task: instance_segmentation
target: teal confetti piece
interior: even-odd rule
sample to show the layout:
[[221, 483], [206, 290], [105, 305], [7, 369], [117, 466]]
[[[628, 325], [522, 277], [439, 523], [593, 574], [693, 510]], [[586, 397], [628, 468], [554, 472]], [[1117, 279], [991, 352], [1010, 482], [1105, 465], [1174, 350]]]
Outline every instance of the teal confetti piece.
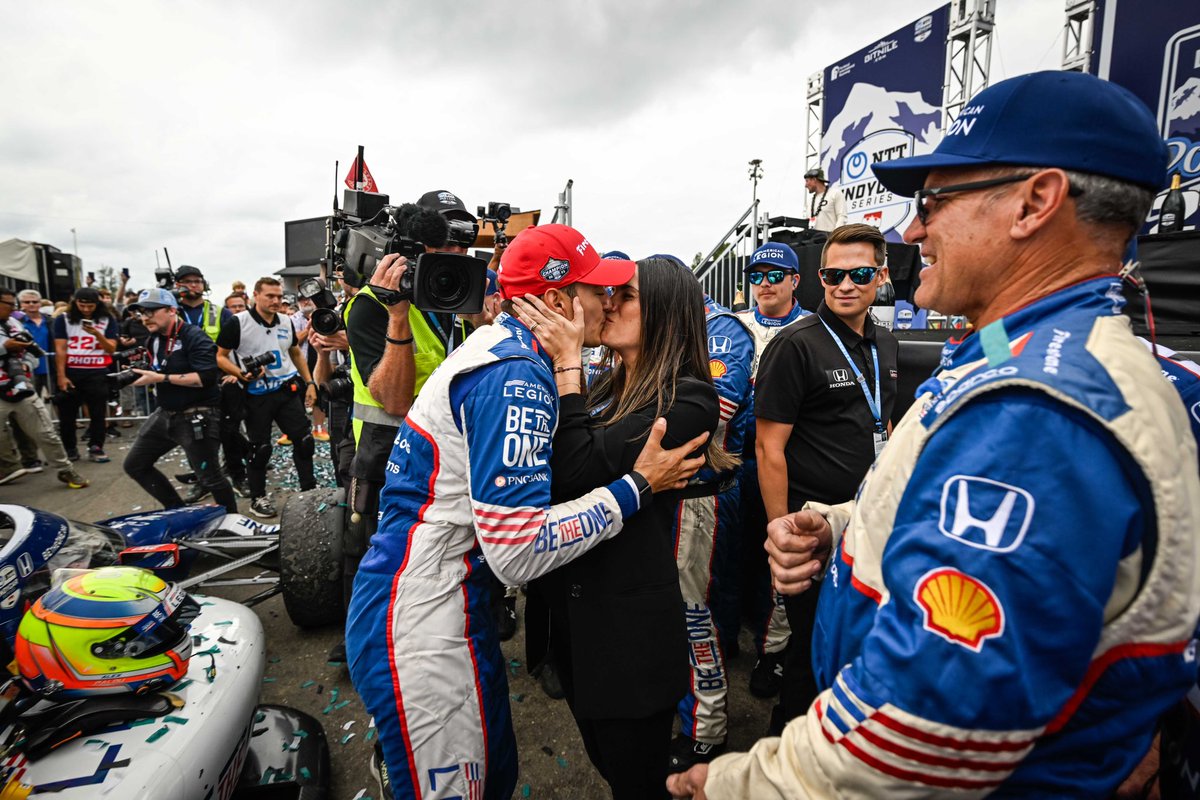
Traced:
[[331, 704], [329, 705], [328, 705], [322, 710], [322, 714], [327, 715], [333, 710], [333, 705]]
[[274, 768], [268, 767], [264, 772], [259, 782], [259, 785], [266, 785], [270, 783], [274, 772]]
[[342, 737], [340, 741], [342, 745], [345, 745], [351, 740], [355, 737], [356, 733], [348, 733]]
[[277, 656], [274, 656], [270, 658], [269, 657], [268, 662], [272, 664], [276, 664], [281, 662], [281, 657]]
[[169, 732], [169, 726], [163, 725], [150, 735], [146, 740], [147, 743], [152, 743], [161, 738]]
[[333, 710], [339, 710], [350, 704], [351, 701], [348, 699], [340, 702], [333, 706]]
[[192, 679], [185, 679], [176, 684], [173, 688], [174, 691], [181, 691], [193, 683]]
[[255, 714], [255, 722], [258, 723], [264, 721], [266, 717], [265, 712], [260, 711]]
[[202, 656], [205, 655], [212, 655], [221, 653], [221, 649], [218, 645], [214, 645], [208, 649], [194, 654]]
[[206, 601], [202, 603], [201, 602], [201, 606], [212, 606], [216, 605], [216, 604], [210, 601]]
[[202, 462], [200, 466], [200, 470], [203, 471], [207, 469], [207, 462]]
[[219, 626], [228, 626], [233, 624], [232, 620], [221, 620], [223, 621], [218, 621], [213, 624]]
[[276, 681], [277, 679], [273, 677], [263, 677], [262, 680], [263, 683], [272, 683]]
[[308, 680], [301, 684], [299, 688], [304, 689], [309, 688], [317, 683], [313, 680]]
[[317, 508], [317, 512], [319, 513], [325, 511], [328, 507], [326, 503], [322, 501]]
[[560, 756], [556, 760], [560, 768], [566, 768], [568, 765], [568, 760]]
[[158, 721], [154, 718], [143, 718], [145, 719], [135, 720], [125, 724], [131, 727], [141, 726], [154, 724]]
[[340, 691], [337, 687], [331, 688], [330, 697], [330, 702], [335, 704], [338, 700]]
[[311, 780], [312, 776], [311, 771], [306, 767], [301, 766], [300, 771], [300, 776], [307, 780]]
[[179, 724], [187, 724], [189, 720], [183, 717], [169, 715], [163, 718], [165, 722], [169, 722]]
[[531, 796], [531, 788], [529, 784], [524, 784], [521, 788], [521, 796], [527, 798]]
[[370, 742], [375, 738], [376, 734], [376, 728], [372, 727], [368, 729], [368, 730], [365, 736], [365, 741]]
[[303, 738], [307, 738], [309, 734], [306, 730], [301, 729], [297, 729], [293, 735]]
[[523, 701], [524, 695], [519, 693], [517, 694], [510, 694], [510, 699], [514, 702], [519, 703]]
[[106, 741], [101, 739], [87, 739], [84, 744], [89, 745], [95, 743], [103, 746], [107, 746], [110, 744]]

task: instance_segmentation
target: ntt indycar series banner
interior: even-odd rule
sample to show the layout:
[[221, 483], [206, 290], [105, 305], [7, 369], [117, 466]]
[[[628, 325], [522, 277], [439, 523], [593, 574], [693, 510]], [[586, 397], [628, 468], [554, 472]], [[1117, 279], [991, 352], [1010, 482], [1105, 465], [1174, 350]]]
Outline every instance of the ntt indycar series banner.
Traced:
[[[1200, 226], [1200, 90], [1200, 1], [1186, 0], [1099, 0], [1097, 7], [1091, 69], [1092, 73], [1126, 87], [1138, 95], [1157, 116], [1161, 132], [1170, 148], [1170, 172], [1181, 175], [1187, 214], [1184, 226], [1190, 230]], [[1164, 191], [1156, 201], [1149, 220], [1148, 232], [1157, 231], [1159, 207], [1165, 195]]]
[[911, 198], [896, 196], [882, 187], [875, 178], [871, 167], [876, 162], [931, 152], [941, 138], [944, 70], [950, 8], [946, 5], [825, 69], [820, 163], [831, 185], [840, 186], [845, 196], [849, 222], [865, 222], [879, 227], [890, 241], [898, 241], [911, 215]]

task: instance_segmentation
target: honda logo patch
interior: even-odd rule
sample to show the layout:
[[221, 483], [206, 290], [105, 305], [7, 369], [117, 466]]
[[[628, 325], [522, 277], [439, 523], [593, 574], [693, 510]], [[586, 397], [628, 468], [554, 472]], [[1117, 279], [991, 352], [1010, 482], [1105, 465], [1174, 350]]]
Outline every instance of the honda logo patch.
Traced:
[[1010, 552], [1019, 547], [1027, 531], [1033, 515], [1035, 503], [1029, 492], [1016, 486], [980, 477], [956, 475], [945, 482], [942, 492], [939, 528], [944, 535], [969, 546], [1000, 553]]
[[717, 356], [730, 353], [732, 349], [732, 343], [730, 338], [725, 336], [710, 336], [708, 340], [708, 347], [710, 356]]

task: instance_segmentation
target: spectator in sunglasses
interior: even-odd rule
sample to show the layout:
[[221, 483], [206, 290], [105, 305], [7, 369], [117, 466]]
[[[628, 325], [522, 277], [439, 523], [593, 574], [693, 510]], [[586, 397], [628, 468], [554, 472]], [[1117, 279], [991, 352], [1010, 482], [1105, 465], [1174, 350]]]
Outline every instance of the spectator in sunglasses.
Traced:
[[[896, 390], [898, 341], [888, 330], [874, 324], [868, 312], [878, 289], [886, 281], [885, 240], [878, 229], [861, 223], [838, 227], [830, 235], [822, 252], [820, 274], [825, 297], [817, 312], [783, 329], [765, 350], [759, 367], [755, 404], [760, 490], [768, 519], [777, 519], [811, 501], [834, 504], [849, 500], [887, 439]], [[811, 649], [818, 591], [785, 597], [784, 605], [791, 634], [784, 659], [779, 703], [773, 712], [770, 733], [778, 735], [787, 721], [802, 714], [817, 695]]]

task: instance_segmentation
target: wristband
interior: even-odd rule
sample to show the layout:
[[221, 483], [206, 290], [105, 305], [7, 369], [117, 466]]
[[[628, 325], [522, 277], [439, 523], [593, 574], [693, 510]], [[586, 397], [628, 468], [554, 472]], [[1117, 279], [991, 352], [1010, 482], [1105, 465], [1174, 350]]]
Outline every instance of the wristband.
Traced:
[[631, 471], [629, 474], [638, 490], [639, 500], [639, 507], [643, 508], [647, 506], [653, 497], [653, 492], [651, 487], [646, 478], [636, 471]]
[[411, 336], [404, 339], [395, 339], [385, 334], [385, 341], [390, 344], [400, 346], [412, 344], [414, 340]]
[[558, 374], [565, 373], [571, 371], [578, 371], [582, 373], [582, 366], [574, 366], [572, 367], [556, 367], [552, 369], [553, 373]]

